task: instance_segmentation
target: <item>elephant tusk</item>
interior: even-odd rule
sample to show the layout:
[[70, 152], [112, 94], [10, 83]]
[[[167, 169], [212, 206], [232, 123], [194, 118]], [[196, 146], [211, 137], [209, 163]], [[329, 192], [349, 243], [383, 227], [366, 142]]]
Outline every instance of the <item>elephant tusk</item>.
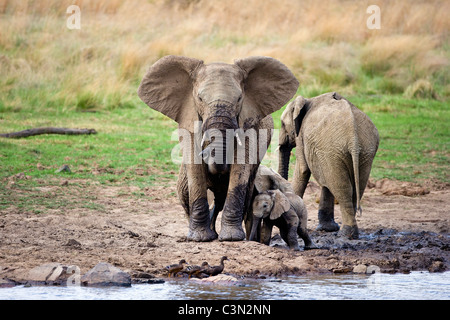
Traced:
[[206, 148], [199, 153], [199, 156], [204, 156], [205, 152], [207, 152], [209, 153], [205, 156], [209, 156], [210, 151], [210, 147], [208, 147]]
[[242, 144], [241, 140], [239, 136], [239, 134], [237, 131], [235, 134], [237, 142], [238, 142], [239, 146], [242, 146]]

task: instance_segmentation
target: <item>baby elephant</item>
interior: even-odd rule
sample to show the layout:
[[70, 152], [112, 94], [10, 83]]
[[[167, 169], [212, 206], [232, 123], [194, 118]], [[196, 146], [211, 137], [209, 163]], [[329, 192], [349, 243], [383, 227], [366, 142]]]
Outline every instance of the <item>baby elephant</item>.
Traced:
[[280, 230], [281, 237], [289, 246], [292, 250], [300, 250], [297, 239], [297, 235], [301, 237], [305, 244], [304, 250], [317, 248], [309, 236], [306, 229], [307, 217], [307, 211], [302, 199], [292, 192], [286, 192], [284, 193], [279, 190], [268, 190], [257, 195], [253, 202], [253, 220], [252, 229], [249, 240], [257, 241], [257, 232], [260, 225], [261, 219], [263, 219], [263, 226], [261, 232], [261, 242], [269, 246], [273, 225], [277, 226]]

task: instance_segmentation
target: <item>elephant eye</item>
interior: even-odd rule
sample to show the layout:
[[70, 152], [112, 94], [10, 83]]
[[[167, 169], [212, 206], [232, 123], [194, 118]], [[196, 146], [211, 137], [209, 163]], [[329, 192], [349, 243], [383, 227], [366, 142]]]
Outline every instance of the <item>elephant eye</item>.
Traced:
[[239, 103], [242, 99], [242, 94], [241, 94], [238, 99], [237, 102]]
[[203, 100], [199, 94], [198, 97], [198, 98], [200, 102], [203, 102]]

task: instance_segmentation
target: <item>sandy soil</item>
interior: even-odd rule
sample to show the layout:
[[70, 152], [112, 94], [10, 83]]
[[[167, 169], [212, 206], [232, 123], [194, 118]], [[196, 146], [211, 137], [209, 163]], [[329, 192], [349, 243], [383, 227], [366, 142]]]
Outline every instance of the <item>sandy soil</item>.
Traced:
[[[308, 211], [308, 228], [313, 239], [322, 249], [295, 252], [288, 249], [279, 236], [276, 229], [270, 246], [248, 241], [196, 243], [185, 241], [189, 223], [175, 195], [175, 186], [140, 189], [136, 187], [106, 187], [86, 182], [69, 180], [52, 187], [47, 186], [39, 189], [35, 196], [42, 197], [61, 197], [69, 202], [79, 195], [90, 194], [96, 206], [92, 208], [73, 207], [46, 209], [45, 213], [37, 214], [12, 206], [0, 212], [0, 278], [23, 280], [30, 269], [47, 262], [57, 262], [67, 265], [77, 265], [83, 274], [98, 263], [104, 261], [115, 265], [135, 277], [145, 273], [158, 277], [166, 277], [164, 266], [175, 263], [183, 258], [192, 264], [201, 264], [204, 260], [215, 266], [223, 255], [231, 259], [225, 262], [225, 272], [238, 276], [255, 277], [279, 276], [293, 274], [340, 272], [349, 272], [357, 264], [376, 265], [384, 272], [407, 272], [411, 270], [443, 271], [449, 269], [450, 186], [430, 182], [422, 186], [385, 180], [370, 183], [363, 198], [363, 214], [357, 218], [361, 236], [359, 240], [345, 240], [332, 233], [316, 232], [319, 188], [310, 182], [304, 198]], [[336, 220], [340, 224], [340, 209], [336, 206]], [[14, 190], [14, 182], [6, 187]], [[217, 224], [220, 231], [220, 217]]]

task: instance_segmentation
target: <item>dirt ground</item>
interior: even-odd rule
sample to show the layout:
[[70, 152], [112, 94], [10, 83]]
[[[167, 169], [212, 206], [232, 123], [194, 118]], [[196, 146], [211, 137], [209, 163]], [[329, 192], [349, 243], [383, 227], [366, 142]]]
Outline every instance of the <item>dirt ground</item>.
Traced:
[[[382, 272], [407, 272], [414, 270], [444, 271], [449, 269], [450, 221], [450, 186], [439, 183], [428, 182], [421, 186], [394, 181], [384, 180], [369, 184], [362, 201], [363, 213], [357, 219], [360, 230], [360, 240], [348, 240], [338, 237], [336, 233], [316, 232], [319, 188], [311, 181], [304, 196], [308, 211], [308, 228], [313, 239], [321, 249], [295, 252], [288, 249], [279, 236], [276, 229], [270, 246], [248, 241], [196, 243], [186, 241], [188, 222], [175, 194], [175, 186], [152, 188], [102, 186], [88, 182], [67, 180], [55, 186], [41, 187], [36, 194], [40, 197], [59, 197], [69, 202], [79, 195], [89, 194], [95, 205], [91, 208], [71, 206], [48, 209], [38, 214], [13, 206], [0, 211], [0, 279], [25, 280], [28, 270], [45, 263], [52, 262], [78, 266], [83, 274], [100, 262], [109, 262], [128, 272], [135, 278], [145, 274], [161, 278], [167, 277], [163, 267], [185, 258], [190, 264], [200, 264], [204, 261], [216, 266], [223, 255], [230, 259], [225, 262], [225, 273], [248, 277], [264, 277], [318, 273], [340, 273], [351, 272], [354, 266], [361, 264], [379, 266]], [[336, 222], [341, 223], [339, 206], [335, 207]], [[7, 187], [14, 191], [14, 183], [9, 183]], [[220, 216], [216, 227], [220, 230]]]

